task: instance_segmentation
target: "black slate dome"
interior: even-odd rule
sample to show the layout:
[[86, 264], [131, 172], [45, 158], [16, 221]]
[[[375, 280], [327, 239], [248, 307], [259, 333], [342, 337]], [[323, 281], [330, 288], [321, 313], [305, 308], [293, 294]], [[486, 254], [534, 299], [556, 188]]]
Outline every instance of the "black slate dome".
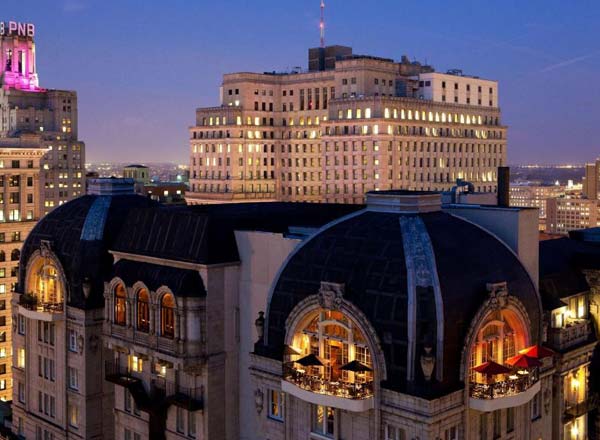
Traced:
[[[86, 195], [59, 206], [40, 220], [28, 236], [23, 245], [20, 259], [18, 292], [23, 293], [27, 263], [34, 252], [40, 249], [42, 242], [47, 243], [60, 262], [65, 273], [68, 305], [80, 308], [93, 308], [103, 306], [103, 278], [111, 271], [112, 257], [107, 251], [116, 236], [129, 209], [157, 205], [152, 200], [136, 195]], [[91, 286], [91, 292], [87, 301], [83, 295], [82, 282], [87, 279]]]
[[[265, 354], [281, 361], [284, 341], [286, 320], [295, 306], [306, 297], [317, 293], [322, 281], [345, 284], [344, 298], [360, 309], [375, 331], [381, 344], [387, 371], [387, 380], [381, 385], [386, 388], [422, 395], [452, 391], [463, 387], [460, 376], [461, 355], [469, 326], [479, 309], [489, 296], [485, 284], [506, 281], [509, 293], [519, 299], [525, 307], [531, 320], [533, 340], [537, 342], [541, 317], [539, 296], [526, 270], [513, 252], [493, 235], [468, 221], [440, 211], [415, 214], [366, 210], [325, 227], [300, 247], [288, 260], [275, 283], [267, 312]], [[407, 325], [408, 275], [405, 247], [418, 234], [405, 227], [411, 224], [421, 225], [421, 235], [428, 237], [443, 305], [443, 379], [431, 385], [426, 393], [418, 383], [423, 376], [410, 383], [406, 382], [408, 341]], [[416, 292], [416, 346], [422, 348], [424, 344], [435, 340], [436, 320], [434, 289], [417, 287]]]

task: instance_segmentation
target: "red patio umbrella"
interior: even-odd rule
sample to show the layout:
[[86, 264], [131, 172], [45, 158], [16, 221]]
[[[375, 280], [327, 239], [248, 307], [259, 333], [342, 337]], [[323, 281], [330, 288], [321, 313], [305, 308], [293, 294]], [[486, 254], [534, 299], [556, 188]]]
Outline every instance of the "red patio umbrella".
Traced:
[[510, 358], [506, 360], [506, 363], [514, 367], [525, 368], [529, 368], [538, 367], [542, 365], [542, 364], [539, 360], [529, 356], [525, 354], [520, 354]]
[[538, 359], [542, 359], [544, 358], [554, 356], [555, 352], [547, 348], [540, 345], [533, 345], [535, 346], [528, 347], [520, 351], [519, 353]]
[[511, 373], [511, 369], [503, 365], [497, 363], [493, 361], [487, 361], [473, 368], [477, 372], [489, 376], [503, 374]]

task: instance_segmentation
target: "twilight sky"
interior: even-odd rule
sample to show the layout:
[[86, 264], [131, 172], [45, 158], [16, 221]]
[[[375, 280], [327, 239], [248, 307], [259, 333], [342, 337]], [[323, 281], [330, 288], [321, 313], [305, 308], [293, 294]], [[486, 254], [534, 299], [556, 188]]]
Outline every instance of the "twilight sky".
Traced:
[[[307, 65], [306, 48], [318, 45], [319, 0], [212, 0], [28, 0], [2, 0], [0, 19], [35, 22], [40, 86], [78, 91], [80, 138], [87, 143], [87, 161], [188, 162], [187, 127], [193, 124], [195, 107], [217, 105], [221, 75], [226, 72], [280, 70]], [[583, 163], [600, 155], [600, 140], [596, 130], [600, 124], [600, 3], [596, 0], [520, 0], [486, 1], [466, 0], [415, 2], [392, 0], [326, 0], [326, 43], [351, 45], [356, 53], [400, 59], [401, 54], [432, 64], [439, 72], [458, 67], [466, 73], [500, 81], [499, 94], [504, 123], [509, 126], [509, 163]]]

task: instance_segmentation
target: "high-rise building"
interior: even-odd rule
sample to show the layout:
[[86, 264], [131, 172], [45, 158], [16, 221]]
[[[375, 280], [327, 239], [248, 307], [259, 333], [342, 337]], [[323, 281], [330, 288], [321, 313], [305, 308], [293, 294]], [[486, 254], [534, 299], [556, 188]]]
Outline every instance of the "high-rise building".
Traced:
[[501, 122], [497, 82], [464, 75], [461, 71], [435, 72], [432, 67], [403, 58], [400, 62], [378, 57], [354, 55], [350, 47], [333, 46], [309, 50], [309, 71], [225, 74], [223, 78], [220, 106], [196, 109], [196, 124], [190, 128], [190, 190], [186, 195], [187, 203], [200, 203], [259, 200], [348, 202], [363, 202], [366, 191], [379, 189], [450, 190], [458, 178], [471, 182], [477, 191], [495, 192], [497, 184], [497, 167], [506, 163], [506, 127]]
[[510, 189], [510, 206], [537, 208], [539, 211], [539, 227], [540, 231], [546, 231], [546, 219], [547, 215], [546, 211], [547, 199], [559, 197], [566, 195], [566, 188], [561, 185], [548, 185], [523, 183], [511, 184]]
[[81, 194], [84, 153], [83, 143], [77, 141], [77, 108], [76, 93], [40, 88], [36, 65], [35, 28], [32, 24], [12, 22], [0, 22], [0, 250], [0, 400], [12, 400], [12, 384], [11, 317], [8, 296], [17, 281], [21, 248], [23, 242], [39, 218], [56, 206]]
[[35, 25], [12, 22], [2, 22], [2, 33], [0, 37], [0, 138], [13, 138], [17, 143], [19, 138], [26, 134], [34, 133], [38, 135], [38, 147], [48, 150], [42, 159], [42, 172], [40, 176], [42, 191], [39, 201], [42, 205], [43, 213], [49, 212], [52, 208], [84, 193], [85, 166], [84, 168], [85, 150], [84, 144], [78, 140], [77, 92], [40, 88], [36, 64], [35, 33]]
[[40, 147], [36, 135], [23, 135], [17, 143], [9, 139], [0, 139], [0, 329], [0, 401], [12, 400], [12, 345], [10, 294], [14, 289], [18, 278], [19, 263], [22, 243], [30, 232], [41, 215], [39, 202], [40, 186], [40, 160], [47, 151]]
[[554, 234], [568, 234], [570, 231], [591, 228], [600, 226], [600, 205], [597, 199], [580, 198], [570, 197], [561, 197], [547, 200], [546, 232]]
[[594, 200], [598, 200], [600, 189], [600, 158], [595, 163], [587, 164], [585, 166], [585, 175], [583, 181], [583, 195], [589, 199]]

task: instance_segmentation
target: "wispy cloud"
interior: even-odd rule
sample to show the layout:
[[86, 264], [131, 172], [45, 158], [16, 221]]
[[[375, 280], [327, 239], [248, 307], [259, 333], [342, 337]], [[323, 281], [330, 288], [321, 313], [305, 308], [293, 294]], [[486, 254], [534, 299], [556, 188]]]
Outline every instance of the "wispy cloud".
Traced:
[[87, 2], [84, 0], [64, 0], [62, 4], [63, 11], [69, 13], [78, 12], [83, 10], [87, 8]]
[[596, 56], [600, 54], [600, 50], [596, 50], [596, 51], [583, 55], [577, 57], [571, 58], [549, 65], [539, 71], [542, 73], [549, 72], [554, 70], [572, 65]]

